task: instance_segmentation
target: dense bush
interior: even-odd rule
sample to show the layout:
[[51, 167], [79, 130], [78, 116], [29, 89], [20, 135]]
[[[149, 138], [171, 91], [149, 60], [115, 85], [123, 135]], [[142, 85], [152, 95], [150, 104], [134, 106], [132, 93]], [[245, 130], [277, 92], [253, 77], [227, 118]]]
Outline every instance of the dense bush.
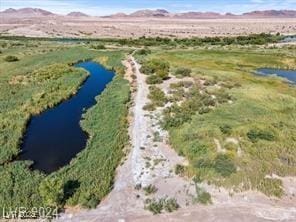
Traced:
[[173, 39], [171, 38], [167, 38], [155, 37], [157, 38], [149, 37], [150, 38], [145, 37], [141, 37], [137, 39], [127, 39], [113, 40], [113, 42], [117, 42], [122, 45], [139, 46], [169, 46], [174, 47], [177, 45], [183, 45], [188, 47], [191, 46], [200, 46], [208, 44], [211, 45], [222, 45], [220, 46], [229, 45], [244, 45], [251, 44], [260, 45], [277, 42], [284, 38], [282, 36], [262, 33], [260, 34], [251, 34], [247, 36], [225, 37], [208, 37], [200, 38], [196, 37], [190, 38], [177, 38]]
[[189, 77], [191, 74], [192, 70], [188, 68], [180, 67], [181, 68], [177, 68], [174, 73], [176, 75], [174, 76], [181, 77]]
[[183, 176], [181, 175], [184, 175], [185, 171], [185, 166], [178, 164], [175, 166], [175, 174]]
[[218, 154], [214, 161], [214, 162], [213, 166], [216, 171], [217, 172], [223, 176], [223, 177], [227, 177], [231, 175], [231, 174], [236, 172], [236, 168], [233, 162], [229, 156], [225, 154]]
[[62, 181], [58, 178], [46, 178], [46, 179], [42, 181], [39, 187], [40, 196], [42, 197], [43, 201], [43, 202], [46, 206], [55, 207], [61, 207], [63, 203], [62, 203], [64, 199], [64, 185]]
[[162, 212], [163, 208], [163, 200], [159, 200], [157, 201], [153, 199], [154, 200], [150, 200], [146, 201], [148, 205], [145, 206], [145, 210], [146, 209], [152, 212], [154, 215], [159, 214]]
[[19, 61], [18, 57], [14, 56], [7, 56], [3, 59], [7, 62], [14, 62]]
[[147, 75], [156, 74], [156, 76], [162, 79], [163, 80], [168, 78], [169, 74], [169, 70], [170, 68], [169, 63], [155, 59], [151, 59], [153, 60], [144, 61], [141, 68], [141, 72]]
[[274, 134], [272, 132], [264, 130], [255, 129], [251, 129], [247, 134], [247, 137], [254, 143], [258, 141], [259, 140], [273, 141], [275, 138]]
[[162, 107], [166, 104], [167, 100], [165, 93], [159, 88], [155, 86], [150, 86], [149, 88], [150, 92], [148, 96], [148, 97], [153, 105], [156, 107]]
[[165, 129], [174, 128], [180, 126], [186, 122], [190, 121], [191, 120], [192, 112], [194, 110], [189, 110], [184, 107], [186, 106], [180, 106], [175, 103], [172, 106], [165, 109], [164, 112], [163, 124], [162, 124]]
[[106, 49], [106, 47], [104, 45], [100, 44], [96, 45], [91, 45], [92, 50], [93, 49], [100, 50]]
[[142, 49], [138, 50], [137, 49], [136, 54], [141, 55], [147, 55], [151, 53], [151, 50], [146, 48]]
[[21, 207], [25, 207], [30, 208], [43, 206], [42, 200], [38, 192], [38, 187], [44, 176], [38, 172], [34, 171], [30, 171], [28, 168], [33, 163], [27, 162], [15, 162], [10, 164], [0, 165], [0, 176], [1, 180], [0, 187], [0, 209], [3, 213], [7, 210]]
[[153, 103], [149, 103], [145, 105], [144, 104], [143, 110], [148, 111], [154, 111], [156, 107], [155, 107]]
[[[210, 106], [216, 106], [215, 100], [208, 94], [206, 93], [202, 94], [201, 95], [197, 86], [193, 86], [186, 95], [188, 97], [183, 103], [179, 105], [175, 102], [172, 106], [165, 109], [164, 112], [163, 127], [167, 129], [169, 128], [176, 127], [180, 126], [186, 122], [190, 121], [192, 116], [198, 112], [199, 114], [203, 114], [207, 113], [211, 111]], [[174, 91], [177, 92], [179, 91]]]
[[232, 130], [232, 127], [230, 125], [226, 124], [224, 125], [223, 125], [219, 127], [221, 132], [226, 135], [230, 135]]
[[157, 186], [155, 186], [151, 184], [143, 188], [144, 192], [145, 190], [145, 195], [149, 195], [157, 192], [158, 189], [155, 187]]
[[170, 213], [171, 212], [175, 211], [179, 208], [179, 204], [178, 204], [176, 199], [172, 198], [168, 198], [170, 199], [166, 199], [164, 205], [164, 210]]
[[163, 82], [163, 81], [159, 76], [155, 75], [151, 75], [147, 77], [146, 82], [146, 83], [151, 85], [155, 84], [159, 84]]

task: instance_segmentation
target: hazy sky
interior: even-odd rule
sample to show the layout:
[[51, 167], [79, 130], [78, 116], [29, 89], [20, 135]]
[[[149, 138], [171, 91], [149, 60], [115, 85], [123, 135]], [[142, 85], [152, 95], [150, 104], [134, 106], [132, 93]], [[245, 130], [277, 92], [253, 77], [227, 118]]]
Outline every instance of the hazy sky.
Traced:
[[140, 9], [158, 9], [156, 8], [166, 9], [173, 12], [192, 11], [212, 11], [226, 13], [224, 12], [241, 13], [254, 10], [277, 9], [292, 9], [296, 10], [296, 0], [0, 0], [0, 11], [10, 8], [37, 7], [51, 11], [56, 13], [65, 14], [71, 11], [81, 11], [93, 15], [106, 15], [118, 12], [124, 12], [128, 13]]

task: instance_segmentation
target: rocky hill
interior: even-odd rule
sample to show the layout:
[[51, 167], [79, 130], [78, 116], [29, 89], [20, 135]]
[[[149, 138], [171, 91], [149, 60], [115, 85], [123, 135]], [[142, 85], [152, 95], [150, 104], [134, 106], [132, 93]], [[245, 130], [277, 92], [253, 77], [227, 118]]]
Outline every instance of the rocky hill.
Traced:
[[80, 12], [71, 12], [67, 14], [67, 16], [76, 17], [88, 17], [88, 15], [84, 13]]
[[36, 8], [26, 8], [16, 9], [10, 8], [0, 12], [0, 13], [6, 16], [13, 17], [34, 17], [45, 16], [49, 16], [56, 15], [53, 13], [42, 9]]

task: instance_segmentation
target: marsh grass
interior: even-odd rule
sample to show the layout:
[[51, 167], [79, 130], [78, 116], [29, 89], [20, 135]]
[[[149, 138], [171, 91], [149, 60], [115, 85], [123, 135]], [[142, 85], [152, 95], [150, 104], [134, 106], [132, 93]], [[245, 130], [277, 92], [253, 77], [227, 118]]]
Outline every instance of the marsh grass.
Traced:
[[[0, 66], [0, 146], [0, 176], [3, 180], [0, 186], [0, 205], [2, 209], [10, 207], [23, 207], [30, 208], [57, 204], [57, 206], [62, 208], [64, 204], [79, 205], [93, 208], [111, 189], [115, 170], [123, 155], [123, 148], [128, 139], [126, 129], [127, 104], [129, 100], [129, 86], [127, 81], [123, 79], [122, 75], [118, 74], [105, 90], [101, 96], [96, 99], [100, 102], [86, 112], [83, 118], [82, 127], [90, 136], [85, 150], [79, 154], [68, 166], [50, 175], [45, 174], [30, 169], [32, 162], [28, 161], [14, 161], [20, 150], [21, 139], [25, 132], [26, 125], [32, 115], [36, 115], [68, 98], [76, 92], [88, 75], [86, 71], [72, 66], [75, 62], [96, 58], [106, 58], [104, 64], [108, 68], [122, 73], [124, 68], [120, 61], [124, 58], [124, 51], [105, 51], [93, 50], [73, 44], [69, 45], [54, 42], [22, 41], [5, 41], [1, 40], [0, 44], [2, 53], [1, 58], [11, 54], [16, 55], [20, 60], [16, 62], [8, 63], [1, 59]], [[52, 181], [51, 178], [56, 178], [59, 186], [52, 189], [51, 196], [44, 195], [47, 188], [45, 180]]]
[[[199, 49], [195, 50], [184, 50], [156, 51], [147, 56], [146, 60], [155, 58], [169, 62], [173, 70], [179, 67], [186, 67], [192, 70], [191, 76], [196, 79], [206, 79], [205, 90], [209, 95], [215, 95], [217, 102], [214, 109], [200, 110], [203, 103], [207, 108], [211, 101], [207, 99], [201, 101], [201, 95], [193, 96], [195, 103], [190, 103], [190, 108], [185, 108], [190, 100], [190, 96], [181, 106], [175, 104], [164, 112], [164, 127], [168, 129], [170, 134], [170, 142], [180, 155], [186, 156], [191, 163], [187, 170], [192, 176], [199, 174], [202, 179], [220, 186], [231, 187], [238, 191], [256, 189], [270, 196], [279, 196], [283, 194], [280, 181], [274, 179], [266, 180], [266, 175], [276, 174], [280, 176], [291, 176], [296, 175], [296, 151], [295, 147], [296, 123], [296, 88], [283, 83], [282, 79], [257, 76], [252, 73], [259, 67], [269, 67], [280, 68], [295, 67], [295, 58], [288, 49], [277, 51], [273, 49], [245, 48], [244, 49], [232, 47], [231, 50], [214, 49], [210, 50]], [[225, 158], [221, 158], [215, 143], [216, 138], [222, 145], [222, 149], [226, 150]], [[231, 149], [224, 147], [228, 138], [235, 138], [239, 144], [232, 144]], [[219, 86], [220, 90], [213, 90], [215, 85]], [[217, 165], [215, 161], [219, 160]]]

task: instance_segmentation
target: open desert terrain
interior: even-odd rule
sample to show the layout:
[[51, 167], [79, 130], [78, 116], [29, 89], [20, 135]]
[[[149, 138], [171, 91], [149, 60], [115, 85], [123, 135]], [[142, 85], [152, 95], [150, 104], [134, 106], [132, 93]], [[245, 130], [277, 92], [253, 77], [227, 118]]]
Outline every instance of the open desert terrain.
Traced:
[[161, 18], [129, 17], [117, 18], [87, 17], [55, 16], [23, 18], [11, 17], [1, 14], [0, 25], [0, 31], [2, 35], [37, 37], [61, 37], [84, 38], [135, 38], [144, 36], [149, 37], [174, 37], [183, 38], [212, 36], [230, 36], [245, 35], [255, 33], [275, 33], [279, 32], [286, 35], [296, 34], [296, 18], [236, 18], [214, 19], [195, 19]]

